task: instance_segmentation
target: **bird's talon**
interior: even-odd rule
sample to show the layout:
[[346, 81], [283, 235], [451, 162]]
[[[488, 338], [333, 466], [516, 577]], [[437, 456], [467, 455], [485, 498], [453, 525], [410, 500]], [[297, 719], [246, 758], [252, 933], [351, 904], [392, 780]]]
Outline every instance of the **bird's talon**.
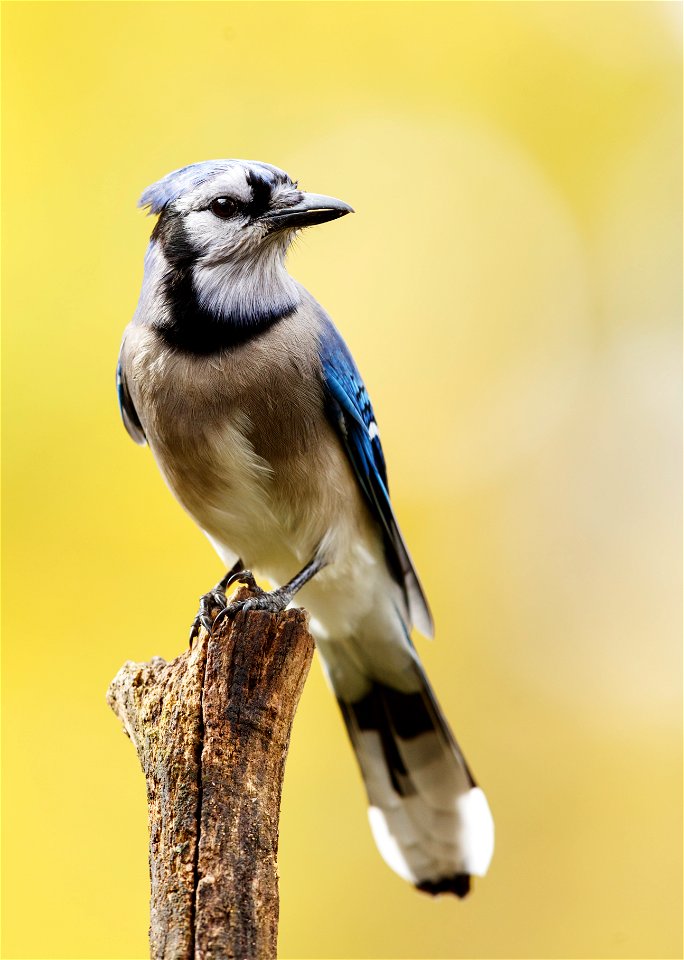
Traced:
[[219, 614], [226, 608], [227, 600], [225, 593], [219, 589], [215, 588], [200, 598], [198, 613], [193, 621], [190, 631], [189, 643], [191, 647], [199, 634], [200, 627], [203, 627], [210, 634], [214, 624]]
[[230, 618], [232, 616], [231, 611], [232, 604], [224, 607], [216, 616], [213, 622], [210, 632], [213, 632], [218, 626], [221, 621], [226, 618]]
[[242, 570], [233, 574], [226, 580], [225, 585], [226, 588], [235, 583], [240, 583], [248, 587], [251, 592], [258, 595], [262, 595], [266, 592], [256, 583], [254, 576], [250, 570]]

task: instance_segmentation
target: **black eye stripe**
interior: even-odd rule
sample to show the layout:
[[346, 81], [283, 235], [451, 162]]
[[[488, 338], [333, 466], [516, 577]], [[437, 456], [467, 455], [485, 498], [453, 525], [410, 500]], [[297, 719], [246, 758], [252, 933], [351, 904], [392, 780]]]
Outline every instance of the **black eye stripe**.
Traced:
[[247, 174], [246, 179], [252, 191], [252, 199], [247, 208], [248, 212], [251, 217], [258, 217], [267, 211], [269, 207], [272, 195], [272, 191], [274, 185], [270, 177], [260, 171], [254, 169], [250, 169]]
[[246, 179], [251, 191], [251, 199], [247, 202], [231, 196], [220, 196], [211, 201], [209, 208], [218, 218], [229, 219], [237, 213], [255, 219], [263, 215], [269, 210], [275, 188], [280, 184], [286, 184], [293, 185], [289, 178], [283, 176], [277, 177], [269, 171], [256, 169], [249, 169], [246, 174]]

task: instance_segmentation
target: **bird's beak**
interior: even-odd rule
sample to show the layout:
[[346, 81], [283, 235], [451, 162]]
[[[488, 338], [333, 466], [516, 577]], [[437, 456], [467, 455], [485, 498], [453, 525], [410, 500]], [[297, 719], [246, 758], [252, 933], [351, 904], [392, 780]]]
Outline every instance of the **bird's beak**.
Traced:
[[279, 230], [285, 228], [298, 228], [322, 223], [339, 218], [349, 213], [354, 212], [352, 207], [342, 201], [332, 197], [308, 193], [302, 193], [296, 205], [268, 212], [264, 217], [271, 230]]

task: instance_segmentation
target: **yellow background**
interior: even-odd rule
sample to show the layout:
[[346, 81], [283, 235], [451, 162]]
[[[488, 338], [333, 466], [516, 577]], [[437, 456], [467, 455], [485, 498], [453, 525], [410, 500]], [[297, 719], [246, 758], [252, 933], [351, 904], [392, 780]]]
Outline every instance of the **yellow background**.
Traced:
[[338, 195], [355, 206], [356, 216], [306, 232], [291, 255], [291, 270], [331, 311], [364, 371], [382, 430], [396, 508], [434, 607], [438, 640], [418, 643], [431, 677], [495, 813], [498, 845], [490, 874], [465, 902], [421, 896], [387, 870], [375, 851], [366, 821], [362, 789], [334, 703], [315, 663], [295, 726], [281, 823], [282, 955], [286, 958], [681, 958], [681, 832], [679, 570], [681, 165], [680, 4], [9, 3], [4, 5], [4, 896], [4, 958], [134, 958], [147, 953], [146, 795], [134, 752], [103, 699], [109, 681], [124, 660], [180, 653], [198, 596], [221, 574], [219, 560], [166, 491], [149, 454], [128, 441], [115, 406], [114, 370], [120, 335], [135, 306], [150, 222], [134, 206], [145, 185], [186, 162], [225, 156], [258, 158], [281, 165], [310, 190]]

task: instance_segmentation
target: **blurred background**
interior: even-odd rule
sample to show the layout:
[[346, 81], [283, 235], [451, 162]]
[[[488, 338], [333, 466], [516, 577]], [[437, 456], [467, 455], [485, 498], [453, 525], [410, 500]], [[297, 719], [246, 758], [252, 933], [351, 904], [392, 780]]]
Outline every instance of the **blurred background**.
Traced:
[[329, 310], [346, 337], [367, 380], [382, 431], [396, 509], [432, 602], [437, 641], [417, 641], [431, 678], [496, 815], [497, 848], [490, 874], [465, 902], [420, 896], [385, 868], [372, 843], [360, 780], [332, 697], [314, 663], [294, 730], [281, 822], [281, 954], [285, 958], [681, 958], [681, 645], [680, 508], [681, 120], [681, 6], [677, 3], [56, 3], [6, 3], [3, 11], [4, 117], [4, 899], [4, 958], [143, 958], [147, 953], [148, 881], [145, 789], [135, 754], [103, 699], [109, 682], [124, 661], [182, 652], [198, 597], [223, 572], [217, 557], [167, 491], [148, 452], [131, 444], [119, 420], [113, 377], [120, 336], [136, 305], [150, 221], [134, 206], [144, 186], [177, 167], [201, 159], [237, 156], [273, 161], [314, 191], [337, 195], [355, 206], [356, 216], [304, 233], [291, 254], [291, 270]]

